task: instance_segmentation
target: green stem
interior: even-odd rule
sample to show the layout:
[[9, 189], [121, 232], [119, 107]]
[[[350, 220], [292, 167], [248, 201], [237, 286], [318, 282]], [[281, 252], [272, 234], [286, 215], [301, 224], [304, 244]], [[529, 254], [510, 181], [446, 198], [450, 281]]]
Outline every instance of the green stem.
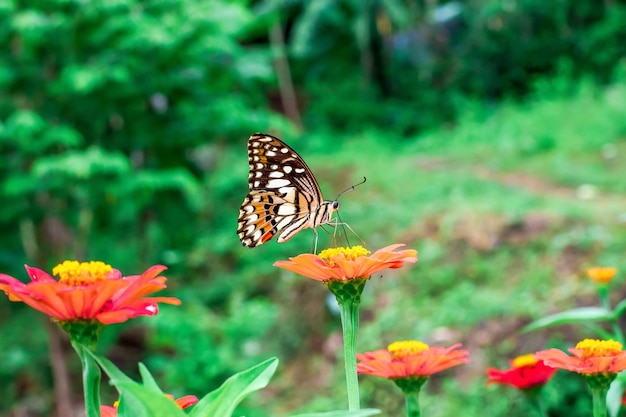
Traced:
[[84, 345], [76, 342], [72, 342], [73, 347], [77, 353], [80, 359], [82, 367], [82, 374], [86, 417], [100, 417], [100, 396], [99, 392], [101, 375], [100, 369], [91, 356], [88, 351], [88, 348]]
[[[611, 311], [610, 301], [609, 296], [609, 291], [608, 284], [598, 285], [598, 294], [600, 301], [601, 306], [610, 311]], [[618, 318], [611, 318], [610, 322], [613, 335], [614, 339], [619, 342], [623, 345], [625, 344], [625, 338], [620, 326], [618, 322]]]
[[420, 414], [419, 399], [419, 391], [415, 391], [417, 392], [405, 393], [406, 403], [407, 417], [420, 417], [421, 413]]
[[593, 403], [593, 417], [607, 417], [607, 412], [606, 397], [607, 389], [603, 387], [591, 387]]
[[617, 319], [613, 318], [612, 320], [611, 318], [611, 325], [614, 337], [619, 342], [623, 345], [625, 344], [625, 340], [624, 335], [618, 323]]
[[344, 299], [340, 304], [342, 326], [344, 345], [344, 355], [348, 402], [348, 411], [356, 411], [360, 409], [359, 389], [356, 365], [356, 346], [359, 322], [359, 316], [358, 311], [360, 303]]
[[540, 394], [542, 386], [537, 387], [521, 391], [525, 394], [525, 395], [531, 405], [537, 412], [540, 417], [547, 417], [545, 409], [541, 400], [541, 396]]

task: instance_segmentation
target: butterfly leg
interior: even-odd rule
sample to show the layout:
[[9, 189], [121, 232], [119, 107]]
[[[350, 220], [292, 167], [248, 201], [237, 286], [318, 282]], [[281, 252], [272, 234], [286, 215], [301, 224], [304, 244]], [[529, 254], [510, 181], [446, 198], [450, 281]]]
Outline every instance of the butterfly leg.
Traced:
[[364, 246], [365, 242], [351, 227], [348, 223], [342, 222], [340, 223], [339, 223], [344, 229], [344, 232], [346, 236], [346, 240], [348, 240], [348, 235], [345, 229], [346, 228], [353, 234], [354, 234], [359, 241], [360, 241]]
[[354, 231], [348, 223], [342, 222], [339, 218], [335, 218], [333, 223], [327, 224], [334, 228], [333, 237], [335, 241], [335, 246], [337, 246], [336, 237], [339, 226], [341, 226], [346, 242], [346, 246], [351, 247], [352, 246], [349, 241], [349, 237], [346, 228], [353, 234], [354, 234], [359, 241], [364, 245], [365, 241]]
[[318, 233], [316, 229], [317, 228], [313, 228], [314, 234], [314, 235], [313, 254], [317, 254], [318, 235]]

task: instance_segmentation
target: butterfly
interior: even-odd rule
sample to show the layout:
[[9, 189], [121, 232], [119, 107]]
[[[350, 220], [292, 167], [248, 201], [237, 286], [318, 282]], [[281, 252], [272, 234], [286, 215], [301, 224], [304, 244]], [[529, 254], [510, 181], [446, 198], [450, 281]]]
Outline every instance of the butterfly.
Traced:
[[317, 239], [316, 227], [331, 223], [333, 214], [339, 207], [338, 200], [324, 201], [319, 186], [312, 172], [305, 162], [293, 149], [276, 137], [261, 133], [255, 133], [248, 139], [249, 183], [250, 193], [245, 197], [240, 209], [237, 232], [243, 246], [252, 248], [267, 242], [278, 234], [278, 242], [282, 243], [290, 239], [303, 229], [313, 228]]

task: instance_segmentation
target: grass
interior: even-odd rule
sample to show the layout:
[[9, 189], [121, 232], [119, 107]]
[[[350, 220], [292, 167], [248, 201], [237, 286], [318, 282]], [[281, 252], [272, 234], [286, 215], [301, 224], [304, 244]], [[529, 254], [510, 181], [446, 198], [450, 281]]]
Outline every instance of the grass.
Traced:
[[[530, 410], [519, 405], [520, 394], [503, 388], [484, 388], [486, 366], [504, 366], [516, 355], [552, 346], [567, 347], [586, 337], [594, 337], [587, 328], [565, 326], [531, 334], [521, 334], [519, 330], [531, 320], [575, 306], [595, 304], [593, 284], [584, 278], [585, 267], [598, 264], [614, 265], [626, 271], [626, 231], [619, 219], [625, 214], [626, 164], [620, 163], [626, 150], [625, 89], [623, 85], [600, 89], [582, 82], [572, 94], [543, 98], [539, 95], [526, 104], [506, 103], [489, 115], [469, 116], [452, 129], [441, 129], [413, 138], [397, 138], [382, 132], [363, 132], [330, 139], [323, 133], [307, 135], [309, 143], [333, 143], [327, 147], [294, 144], [316, 173], [328, 198], [366, 175], [367, 183], [342, 198], [341, 216], [374, 248], [401, 241], [419, 251], [420, 262], [415, 266], [370, 282], [364, 293], [364, 314], [359, 345], [361, 351], [380, 348], [395, 340], [414, 338], [445, 345], [461, 342], [472, 352], [473, 363], [452, 372], [463, 386], [452, 383], [438, 384], [437, 392], [424, 394], [428, 415], [483, 415], [487, 408], [490, 416], [525, 416]], [[555, 415], [583, 415], [587, 411], [565, 408], [564, 397], [548, 392]], [[365, 406], [382, 406], [373, 389], [384, 382], [365, 382]], [[341, 387], [341, 373], [337, 362], [332, 375], [324, 377], [328, 386]], [[569, 381], [559, 383], [559, 388], [574, 394], [582, 387]], [[392, 402], [400, 401], [399, 392], [391, 390]], [[313, 404], [307, 399], [294, 400], [291, 392], [291, 401]], [[286, 368], [298, 367], [298, 363], [285, 363]], [[284, 311], [293, 311], [294, 306], [283, 306]]]
[[[487, 366], [505, 367], [514, 356], [549, 347], [569, 347], [582, 338], [596, 336], [588, 327], [566, 326], [524, 334], [520, 330], [535, 318], [582, 305], [595, 305], [595, 289], [583, 274], [590, 265], [613, 265], [626, 272], [625, 184], [626, 164], [620, 163], [626, 150], [625, 87], [596, 88], [580, 81], [567, 95], [545, 87], [526, 103], [503, 103], [496, 109], [474, 104], [458, 124], [414, 137], [397, 137], [390, 131], [329, 132], [320, 130], [308, 132], [301, 138], [283, 137], [308, 163], [320, 183], [324, 196], [329, 200], [366, 176], [368, 182], [341, 197], [341, 216], [373, 250], [400, 241], [419, 251], [419, 264], [371, 278], [364, 291], [358, 351], [381, 349], [394, 340], [414, 339], [445, 346], [460, 342], [471, 352], [472, 363], [436, 376], [426, 385], [422, 398], [425, 416], [525, 416], [532, 413], [519, 393], [502, 387], [484, 387]], [[245, 402], [239, 414], [251, 417], [287, 416], [300, 412], [336, 409], [345, 404], [339, 318], [322, 285], [273, 268], [272, 262], [312, 250], [313, 232], [307, 229], [285, 244], [267, 243], [253, 250], [241, 247], [235, 233], [236, 216], [247, 189], [247, 162], [243, 143], [214, 149], [216, 162], [203, 187], [206, 210], [198, 223], [197, 242], [189, 253], [173, 249], [169, 284], [184, 304], [174, 312], [164, 307], [163, 313], [146, 323], [151, 326], [146, 363], [175, 394], [200, 394], [218, 386], [229, 375], [277, 354], [282, 362], [269, 387]], [[553, 417], [588, 415], [588, 396], [581, 382], [564, 373], [543, 392]], [[362, 378], [362, 406], [382, 408], [387, 416], [403, 415], [403, 399], [393, 384], [372, 378]], [[622, 295], [623, 272], [613, 287], [616, 302]], [[333, 239], [320, 231], [320, 249], [332, 244]], [[349, 234], [352, 245], [359, 240]]]

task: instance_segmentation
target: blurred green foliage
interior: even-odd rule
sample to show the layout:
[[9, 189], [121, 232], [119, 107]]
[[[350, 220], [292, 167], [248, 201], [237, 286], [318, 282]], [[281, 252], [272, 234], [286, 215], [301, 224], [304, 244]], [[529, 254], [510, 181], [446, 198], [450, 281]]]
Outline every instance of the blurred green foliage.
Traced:
[[[505, 415], [527, 415], [517, 393], [483, 385], [486, 366], [505, 366], [510, 357], [549, 346], [566, 347], [589, 334], [571, 327], [520, 336], [522, 325], [547, 313], [588, 303], [594, 287], [580, 278], [586, 265], [607, 264], [626, 270], [625, 192], [626, 110], [625, 68], [626, 6], [623, 1], [503, 0], [432, 2], [388, 0], [238, 1], [214, 0], [4, 1], [0, 2], [0, 110], [0, 271], [26, 279], [23, 263], [48, 269], [67, 258], [104, 260], [130, 276], [157, 262], [168, 265], [169, 292], [184, 300], [181, 307], [166, 306], [158, 317], [106, 329], [100, 348], [132, 373], [138, 360], [144, 361], [173, 395], [201, 394], [219, 386], [226, 377], [277, 354], [282, 362], [269, 389], [244, 403], [239, 413], [259, 417], [339, 408], [343, 400], [339, 318], [326, 304], [326, 288], [272, 268], [272, 261], [310, 251], [312, 233], [306, 230], [284, 246], [271, 242], [253, 250], [241, 247], [235, 232], [239, 205], [247, 191], [246, 138], [255, 131], [274, 133], [295, 147], [311, 166], [328, 198], [367, 176], [368, 183], [342, 198], [342, 216], [373, 249], [400, 241], [419, 250], [420, 263], [408, 270], [371, 281], [365, 291], [360, 350], [377, 349], [396, 339], [416, 338], [447, 345], [461, 341], [472, 353], [472, 365], [451, 373], [457, 380], [432, 380], [422, 398], [430, 415]], [[0, 301], [0, 361], [0, 414], [50, 415], [54, 402], [44, 319], [21, 305]], [[546, 393], [552, 417], [585, 415], [587, 405], [566, 406], [585, 399], [579, 383], [562, 375]], [[363, 378], [364, 405], [397, 414], [403, 404], [393, 386]], [[280, 113], [290, 113], [280, 98], [288, 87], [277, 68], [282, 53], [287, 55], [304, 131]], [[284, 45], [270, 35], [277, 24], [284, 29]], [[321, 233], [321, 246], [332, 242]]]

